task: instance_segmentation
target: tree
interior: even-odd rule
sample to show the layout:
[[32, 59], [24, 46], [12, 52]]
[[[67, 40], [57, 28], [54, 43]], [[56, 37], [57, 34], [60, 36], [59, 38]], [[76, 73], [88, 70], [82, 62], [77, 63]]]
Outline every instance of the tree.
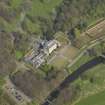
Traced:
[[79, 30], [84, 31], [84, 29], [88, 28], [87, 27], [87, 23], [85, 21], [81, 20], [78, 24], [77, 26]]
[[47, 64], [43, 64], [40, 68], [46, 75], [47, 77], [48, 74], [52, 69], [51, 70], [52, 66]]
[[46, 80], [50, 80], [54, 78], [56, 78], [57, 73], [54, 67], [50, 65], [46, 64], [43, 65], [39, 68], [45, 73], [46, 77], [45, 78]]
[[73, 45], [74, 45], [76, 37], [75, 30], [73, 27], [68, 33], [69, 37], [70, 40]]

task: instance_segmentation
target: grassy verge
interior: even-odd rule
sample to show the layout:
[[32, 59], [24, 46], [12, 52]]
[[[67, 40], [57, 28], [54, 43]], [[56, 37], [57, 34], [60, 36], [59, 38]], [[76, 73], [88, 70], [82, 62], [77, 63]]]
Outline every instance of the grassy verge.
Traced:
[[84, 99], [83, 99], [76, 104], [74, 105], [105, 105], [105, 90], [103, 91], [98, 93], [94, 95], [88, 97]]
[[87, 55], [83, 55], [76, 63], [69, 68], [68, 69], [70, 73], [76, 70], [82, 65], [89, 61], [90, 60], [94, 58], [95, 57], [91, 57]]
[[[80, 97], [80, 101], [73, 105], [104, 105], [105, 103], [103, 96], [104, 98], [105, 96], [105, 65], [103, 64], [101, 64], [97, 66], [84, 73], [81, 78], [80, 78], [73, 83], [74, 85], [79, 86], [79, 88], [82, 90], [78, 92], [81, 94], [79, 95], [78, 100]], [[101, 92], [102, 91], [104, 92]]]

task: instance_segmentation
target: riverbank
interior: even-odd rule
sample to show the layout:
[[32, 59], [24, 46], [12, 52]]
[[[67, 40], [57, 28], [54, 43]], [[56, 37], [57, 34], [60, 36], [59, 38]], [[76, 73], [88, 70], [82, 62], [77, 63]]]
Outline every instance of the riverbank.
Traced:
[[[104, 92], [103, 96], [104, 94], [105, 96], [105, 75], [104, 77], [105, 73], [105, 65], [103, 64], [101, 64], [99, 65], [87, 72], [86, 73], [85, 75], [87, 75], [87, 79], [83, 80], [79, 79], [76, 80], [74, 84], [76, 85], [80, 85], [81, 91], [80, 90], [80, 95], [76, 101], [71, 105], [102, 105], [100, 104], [104, 105], [105, 100], [101, 97], [101, 93], [102, 93]], [[93, 78], [92, 84], [89, 80], [90, 80], [90, 78]], [[101, 103], [99, 102], [103, 102], [103, 104]]]
[[[73, 82], [77, 79], [85, 72], [89, 70], [97, 65], [101, 64], [103, 61], [104, 60], [100, 57], [96, 57], [92, 59], [88, 59], [91, 61], [86, 62], [85, 61], [83, 65], [79, 65], [78, 68], [74, 69], [76, 70], [74, 71], [66, 78], [65, 79], [54, 91], [52, 91], [46, 99], [44, 103], [41, 105], [51, 105], [49, 104], [53, 102], [53, 100], [54, 100], [58, 97], [61, 91], [67, 87]], [[83, 46], [83, 51], [79, 54], [81, 55], [77, 55], [79, 56], [68, 66], [69, 68], [77, 62], [84, 54], [85, 52], [86, 54], [86, 50], [90, 49], [99, 44], [100, 44], [100, 40], [104, 41], [105, 39], [105, 37], [103, 36], [98, 39], [92, 40], [87, 46], [86, 44], [84, 48]]]
[[67, 87], [73, 82], [81, 76], [79, 75], [81, 75], [88, 70], [96, 66], [97, 65], [101, 64], [103, 60], [101, 57], [96, 57], [98, 58], [95, 58], [88, 62], [83, 65], [82, 65], [75, 71], [64, 80], [59, 86], [60, 87], [58, 87], [52, 92], [50, 94], [46, 100], [47, 101], [43, 104], [41, 105], [50, 105], [50, 104], [53, 100], [57, 98], [60, 93], [60, 91], [61, 91], [65, 88]]

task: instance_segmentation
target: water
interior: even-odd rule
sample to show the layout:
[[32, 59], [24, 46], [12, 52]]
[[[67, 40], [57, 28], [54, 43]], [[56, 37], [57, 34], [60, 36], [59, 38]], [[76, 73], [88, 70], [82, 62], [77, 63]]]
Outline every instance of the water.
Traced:
[[65, 79], [55, 90], [51, 92], [45, 101], [42, 105], [52, 105], [50, 103], [55, 99], [57, 98], [60, 93], [60, 91], [61, 91], [65, 88], [69, 86], [70, 84], [71, 83], [77, 79], [78, 79], [79, 76], [86, 71], [89, 70], [94, 67], [102, 63], [104, 59], [101, 57], [97, 57], [88, 62], [80, 66], [79, 68], [66, 78]]

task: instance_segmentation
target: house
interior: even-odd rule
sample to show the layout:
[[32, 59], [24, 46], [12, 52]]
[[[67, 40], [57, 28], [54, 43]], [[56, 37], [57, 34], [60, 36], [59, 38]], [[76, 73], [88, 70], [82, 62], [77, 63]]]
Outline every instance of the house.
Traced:
[[38, 53], [36, 54], [34, 50], [35, 49], [30, 50], [25, 56], [25, 61], [32, 63], [34, 67], [38, 68], [41, 64], [45, 62], [46, 57], [50, 56], [48, 55], [50, 54], [56, 49], [61, 46], [59, 42], [57, 40], [53, 40], [47, 41], [45, 40], [41, 42], [40, 45], [39, 50], [38, 48]]
[[56, 40], [52, 40], [47, 42], [46, 41], [43, 51], [44, 49], [44, 53], [48, 55], [52, 53], [55, 49], [58, 49], [56, 48], [61, 46], [59, 42]]
[[31, 49], [25, 56], [25, 61], [30, 62], [35, 56], [35, 54], [34, 49]]
[[33, 66], [35, 66], [37, 68], [43, 63], [45, 62], [45, 54], [44, 53], [40, 53], [40, 54], [33, 58], [32, 60]]

